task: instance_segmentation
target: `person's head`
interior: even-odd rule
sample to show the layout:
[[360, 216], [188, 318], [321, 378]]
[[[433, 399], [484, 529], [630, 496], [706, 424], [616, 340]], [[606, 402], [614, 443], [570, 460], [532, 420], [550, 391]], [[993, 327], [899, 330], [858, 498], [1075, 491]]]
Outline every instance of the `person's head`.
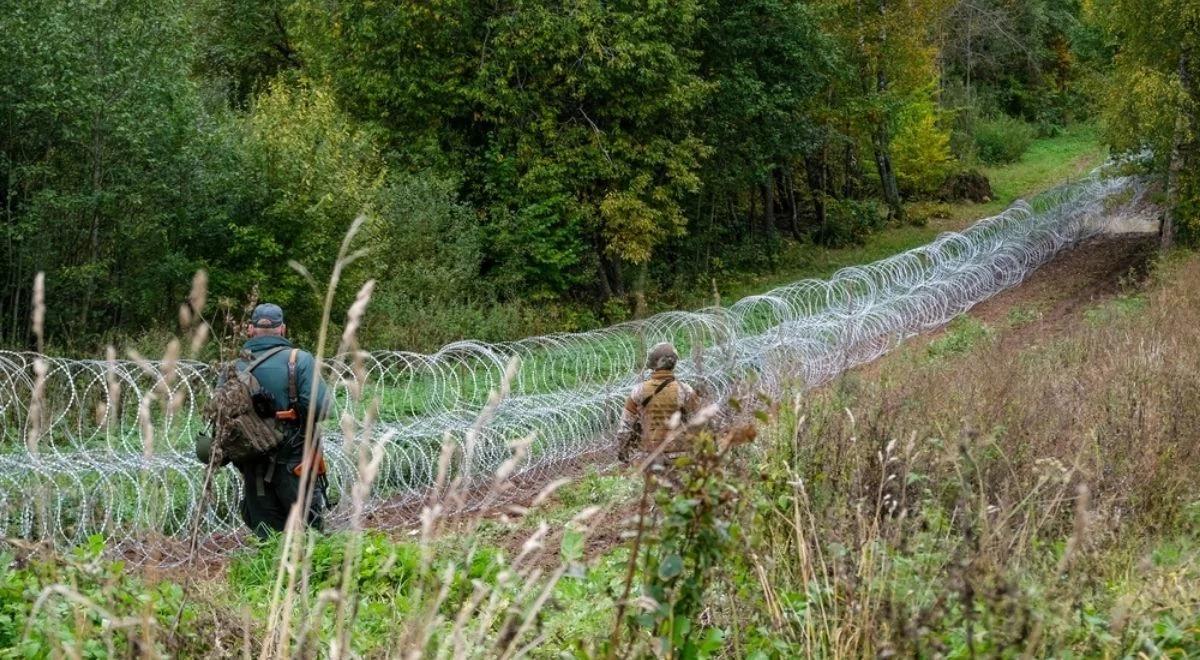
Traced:
[[269, 303], [257, 305], [251, 314], [247, 330], [247, 336], [251, 338], [262, 336], [284, 336], [286, 332], [283, 310], [277, 305]]
[[671, 343], [664, 342], [656, 345], [649, 351], [646, 364], [646, 368], [654, 371], [663, 370], [673, 370], [678, 360], [678, 354], [675, 348]]

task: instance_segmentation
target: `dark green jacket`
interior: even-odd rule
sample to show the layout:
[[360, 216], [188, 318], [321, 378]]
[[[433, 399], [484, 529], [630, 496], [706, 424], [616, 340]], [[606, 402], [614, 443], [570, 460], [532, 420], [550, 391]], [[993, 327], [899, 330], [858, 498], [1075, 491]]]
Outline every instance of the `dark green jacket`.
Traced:
[[[303, 428], [311, 405], [315, 401], [316, 423], [325, 418], [329, 413], [331, 401], [328, 388], [318, 374], [316, 396], [312, 397], [315, 360], [311, 353], [301, 350], [297, 357], [297, 411], [298, 420], [294, 423], [284, 423], [285, 440], [276, 457], [276, 461], [282, 463], [291, 458], [299, 458], [304, 438]], [[276, 347], [286, 347], [255, 368], [254, 375], [263, 388], [271, 392], [280, 410], [288, 408], [288, 363], [292, 344], [286, 338], [274, 336], [262, 336], [248, 340], [242, 348], [256, 357]], [[238, 368], [243, 369], [248, 365], [239, 359]]]

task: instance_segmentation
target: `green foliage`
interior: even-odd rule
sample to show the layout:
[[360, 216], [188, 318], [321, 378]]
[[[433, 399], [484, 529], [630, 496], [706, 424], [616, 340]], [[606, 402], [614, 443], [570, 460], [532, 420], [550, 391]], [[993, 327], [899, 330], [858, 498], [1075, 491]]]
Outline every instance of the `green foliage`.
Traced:
[[[320, 301], [301, 275], [288, 266], [287, 259], [303, 255], [301, 261], [318, 283], [324, 283], [332, 270], [335, 249], [357, 214], [377, 211], [371, 206], [383, 182], [383, 164], [373, 140], [336, 106], [330, 93], [307, 82], [291, 84], [278, 80], [256, 98], [246, 124], [249, 171], [260, 179], [264, 197], [258, 217], [246, 229], [254, 239], [231, 247], [229, 278], [243, 278], [230, 285], [233, 290], [246, 291], [257, 285], [260, 298], [277, 302], [300, 318], [318, 318]], [[391, 257], [375, 251], [372, 263], [359, 263], [370, 274]], [[351, 281], [342, 293], [351, 298], [359, 282]]]
[[978, 156], [984, 163], [993, 165], [1011, 163], [1020, 160], [1035, 139], [1035, 129], [1023, 121], [1005, 115], [1001, 115], [991, 119], [979, 120], [973, 128], [973, 137]]
[[[392, 542], [381, 532], [365, 532], [361, 539], [355, 539], [353, 534], [331, 534], [317, 539], [310, 554], [311, 568], [309, 587], [313, 597], [324, 589], [336, 587], [341, 581], [345, 555], [348, 549], [357, 549], [359, 553], [354, 577], [358, 582], [354, 591], [367, 600], [385, 599], [389, 606], [408, 612], [413, 604], [414, 590], [423, 580], [433, 576], [440, 578], [453, 563], [450, 557], [438, 558], [427, 567], [422, 567], [422, 550], [417, 544]], [[277, 536], [257, 548], [254, 552], [238, 557], [229, 567], [229, 581], [239, 591], [270, 594], [278, 565], [281, 538]], [[470, 594], [470, 580], [493, 578], [503, 562], [498, 550], [485, 548], [470, 556], [467, 562], [455, 571], [448, 612]]]
[[868, 235], [882, 227], [886, 219], [880, 208], [879, 204], [871, 200], [862, 201], [852, 200], [831, 200], [827, 200], [829, 221], [815, 233], [814, 240], [825, 247], [836, 248], [863, 243]]
[[739, 497], [739, 491], [726, 479], [723, 466], [725, 451], [718, 451], [713, 436], [704, 432], [693, 440], [694, 451], [667, 468], [666, 483], [678, 479], [680, 485], [660, 488], [656, 494], [657, 507], [662, 513], [642, 559], [642, 594], [653, 602], [653, 606], [633, 616], [633, 621], [654, 639], [653, 647], [663, 652], [670, 649], [682, 657], [711, 657], [724, 647], [724, 631], [703, 624], [697, 617], [707, 604], [706, 595], [714, 572], [728, 557], [738, 540], [739, 529], [733, 517]]
[[[168, 654], [179, 651], [183, 644], [193, 652], [203, 652], [203, 641], [197, 636], [195, 603], [187, 603], [179, 586], [167, 581], [148, 584], [132, 574], [124, 564], [102, 559], [103, 540], [95, 537], [66, 557], [16, 560], [12, 554], [0, 554], [0, 657], [72, 657], [101, 658], [140, 653]], [[167, 634], [178, 616], [179, 627], [174, 638]]]
[[50, 307], [48, 324], [78, 332], [110, 325], [140, 325], [172, 313], [192, 270], [201, 264], [189, 250], [194, 241], [205, 242], [222, 228], [188, 202], [188, 191], [204, 182], [196, 165], [207, 160], [203, 109], [188, 71], [192, 50], [184, 4], [172, 1], [107, 3], [16, 2], [0, 13], [0, 57], [6, 64], [0, 72], [0, 259], [4, 265], [5, 334], [13, 341], [25, 327], [34, 272], [47, 271], [47, 298], [61, 303]]
[[[475, 581], [494, 583], [504, 566], [504, 557], [498, 549], [483, 547], [466, 554], [450, 548], [423, 548], [415, 543], [394, 542], [381, 532], [331, 534], [315, 539], [309, 554], [310, 570], [304, 602], [309, 606], [319, 600], [323, 592], [340, 589], [356, 598], [351, 638], [357, 652], [364, 653], [390, 642], [399, 622], [424, 610], [444, 588], [446, 597], [440, 602], [440, 613], [452, 617], [470, 599]], [[228, 580], [235, 593], [260, 616], [266, 615], [280, 560], [281, 537], [277, 536], [235, 559], [228, 568]], [[326, 609], [315, 623], [319, 635], [330, 635], [335, 624], [335, 612]], [[343, 584], [347, 552], [353, 553], [352, 585]]]
[[1076, 0], [1030, 0], [1023, 2], [1007, 2], [1003, 0], [983, 0], [976, 2], [954, 2], [940, 27], [945, 36], [941, 56], [946, 106], [984, 114], [1003, 113], [1034, 123], [1043, 137], [1052, 136], [1058, 128], [1086, 116], [1090, 108], [1089, 89], [1092, 79], [1105, 68], [1106, 48], [1097, 28], [1079, 20], [1082, 4]]
[[1115, 51], [1112, 57], [1113, 72], [1103, 86], [1102, 104], [1106, 139], [1117, 152], [1142, 155], [1151, 170], [1169, 176], [1166, 185], [1168, 213], [1181, 237], [1191, 242], [1200, 240], [1200, 144], [1200, 61], [1195, 54], [1200, 48], [1200, 9], [1195, 2], [1175, 0], [1134, 1], [1130, 0], [1098, 0], [1089, 5], [1089, 17], [1104, 31]]
[[949, 132], [938, 126], [935, 108], [931, 102], [913, 104], [902, 116], [900, 126], [892, 142], [898, 177], [902, 189], [910, 196], [927, 197], [932, 195], [952, 171], [952, 158]]
[[191, 7], [196, 16], [195, 22], [199, 46], [195, 65], [209, 86], [226, 97], [233, 106], [242, 108], [276, 75], [282, 71], [300, 68], [301, 62], [290, 37], [288, 12], [292, 0], [200, 0]]
[[[0, 47], [7, 66], [0, 74], [0, 251], [5, 343], [23, 341], [34, 272], [48, 272], [51, 341], [91, 346], [110, 334], [166, 331], [195, 268], [209, 270], [211, 294], [236, 319], [252, 295], [287, 306], [291, 327], [305, 341], [320, 320], [312, 287], [288, 262], [297, 260], [323, 285], [345, 228], [362, 212], [368, 220], [358, 245], [369, 249], [345, 274], [333, 319], [367, 277], [379, 280], [375, 305], [386, 312], [367, 334], [396, 347], [428, 349], [465, 335], [498, 340], [533, 332], [587, 328], [674, 303], [679, 294], [731, 269], [776, 270], [799, 245], [855, 245], [881, 224], [870, 206], [882, 200], [892, 218], [904, 216], [902, 197], [926, 197], [953, 166], [944, 123], [965, 137], [973, 118], [1000, 109], [1050, 128], [1066, 121], [1082, 75], [1112, 55], [1096, 28], [1073, 21], [1080, 9], [1067, 0], [983, 4], [757, 0], [478, 3], [273, 0], [98, 4], [18, 1], [0, 20], [8, 39]], [[1010, 28], [1017, 45], [978, 30], [982, 17]]]

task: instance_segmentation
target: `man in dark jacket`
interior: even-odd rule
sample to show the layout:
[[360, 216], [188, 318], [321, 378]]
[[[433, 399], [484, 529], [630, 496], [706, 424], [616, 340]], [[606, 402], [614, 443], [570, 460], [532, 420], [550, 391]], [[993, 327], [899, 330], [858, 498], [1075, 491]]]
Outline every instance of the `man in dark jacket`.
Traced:
[[[315, 482], [305, 522], [311, 527], [321, 530], [326, 502], [326, 483], [323, 458], [319, 450], [319, 427], [312, 430], [309, 457], [304, 457], [305, 429], [310, 409], [315, 410], [314, 427], [329, 414], [330, 402], [328, 387], [315, 372], [315, 359], [309, 352], [294, 348], [286, 337], [287, 328], [282, 309], [275, 304], [260, 304], [253, 310], [247, 330], [248, 339], [243, 347], [243, 357], [248, 352], [252, 360], [271, 354], [254, 369], [253, 375], [258, 381], [268, 402], [267, 406], [276, 410], [276, 422], [283, 433], [283, 441], [276, 449], [262, 456], [235, 464], [244, 479], [244, 496], [241, 506], [241, 517], [257, 536], [264, 539], [273, 531], [283, 531], [291, 508], [301, 497], [301, 475], [307, 471]], [[236, 364], [239, 371], [249, 366], [244, 357]], [[315, 398], [313, 394], [314, 376], [316, 380]]]

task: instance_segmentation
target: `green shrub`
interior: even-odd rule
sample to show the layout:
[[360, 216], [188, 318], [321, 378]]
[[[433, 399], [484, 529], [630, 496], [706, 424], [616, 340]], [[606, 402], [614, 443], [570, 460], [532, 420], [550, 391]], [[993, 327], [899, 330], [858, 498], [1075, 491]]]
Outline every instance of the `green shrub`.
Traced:
[[[187, 602], [180, 586], [169, 581], [150, 582], [142, 579], [120, 561], [109, 561], [102, 556], [105, 548], [103, 538], [96, 535], [67, 555], [34, 555], [19, 560], [8, 552], [0, 553], [0, 658], [17, 657], [114, 657], [193, 655], [212, 653], [198, 632], [196, 604]], [[175, 635], [167, 634], [174, 627]]]
[[932, 103], [920, 103], [914, 105], [905, 112], [892, 144], [897, 176], [902, 191], [906, 197], [930, 198], [951, 171], [953, 156], [951, 150], [949, 132], [938, 125], [936, 112]]
[[1036, 129], [1025, 122], [1005, 115], [1001, 115], [995, 118], [981, 120], [975, 123], [973, 130], [973, 136], [978, 155], [983, 162], [993, 165], [1011, 163], [1019, 160], [1033, 142]]
[[886, 217], [881, 212], [879, 204], [871, 200], [845, 200], [827, 199], [827, 222], [814, 233], [814, 242], [824, 246], [834, 248], [863, 243], [870, 234], [882, 228]]

